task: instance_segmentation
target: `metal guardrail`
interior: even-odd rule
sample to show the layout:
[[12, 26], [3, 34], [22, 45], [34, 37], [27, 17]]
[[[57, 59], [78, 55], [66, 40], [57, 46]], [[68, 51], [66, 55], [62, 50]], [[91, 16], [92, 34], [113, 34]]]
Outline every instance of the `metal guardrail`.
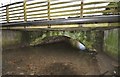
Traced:
[[75, 24], [82, 24], [97, 23], [107, 23], [105, 22], [110, 23], [120, 22], [119, 17], [120, 19], [120, 15], [112, 15], [110, 16], [98, 16], [90, 17], [76, 18], [61, 19], [49, 20], [44, 20], [34, 21], [20, 22], [5, 23], [3, 23], [3, 27], [9, 27], [10, 26], [15, 27], [28, 26], [26, 27], [32, 26], [36, 26], [41, 25], [39, 26], [53, 25], [59, 25], [57, 26], [62, 25], [70, 24], [68, 25]]
[[[2, 22], [7, 22], [5, 23], [12, 22], [23, 21], [25, 22], [35, 20], [47, 19], [48, 20], [60, 18], [77, 17], [82, 17], [86, 15], [93, 14], [93, 15], [97, 13], [104, 13], [108, 14], [113, 13], [111, 14], [116, 14], [120, 13], [118, 10], [114, 10], [114, 8], [119, 8], [117, 7], [119, 6], [103, 6], [105, 5], [98, 6], [94, 6], [98, 4], [103, 4], [107, 3], [108, 5], [108, 2], [93, 2], [87, 3], [83, 2], [80, 0], [67, 0], [63, 1], [57, 0], [39, 0], [36, 2], [33, 1], [35, 0], [23, 0], [25, 1], [21, 2], [14, 3], [0, 7], [0, 11], [2, 11], [1, 16]], [[86, 7], [84, 6], [88, 6], [91, 5], [95, 5], [91, 7]], [[106, 10], [105, 8], [113, 8], [113, 9]], [[103, 9], [101, 10], [95, 10], [97, 9]]]

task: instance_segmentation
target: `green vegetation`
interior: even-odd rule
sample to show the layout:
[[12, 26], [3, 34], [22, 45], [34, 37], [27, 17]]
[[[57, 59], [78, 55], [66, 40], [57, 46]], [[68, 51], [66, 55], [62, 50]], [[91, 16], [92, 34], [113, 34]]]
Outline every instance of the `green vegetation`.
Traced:
[[93, 31], [87, 31], [89, 32], [83, 31], [45, 31], [47, 32], [43, 32], [43, 34], [38, 36], [38, 35], [35, 36], [35, 34], [31, 34], [35, 37], [33, 37], [31, 39], [30, 45], [35, 45], [39, 44], [42, 40], [43, 39], [46, 37], [53, 36], [57, 36], [61, 35], [71, 37], [71, 38], [82, 42], [89, 48], [94, 48], [94, 42], [96, 42], [95, 37], [95, 32]]
[[107, 6], [106, 10], [113, 10], [113, 12], [111, 13], [103, 13], [104, 15], [109, 14], [120, 14], [119, 11], [120, 13], [120, 1], [118, 2], [110, 2]]

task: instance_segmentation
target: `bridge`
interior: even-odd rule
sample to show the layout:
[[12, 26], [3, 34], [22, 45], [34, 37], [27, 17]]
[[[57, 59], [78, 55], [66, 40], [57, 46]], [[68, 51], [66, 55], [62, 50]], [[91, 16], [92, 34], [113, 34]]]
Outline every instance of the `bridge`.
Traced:
[[[116, 67], [119, 67], [119, 59], [120, 43], [119, 39], [120, 35], [120, 8], [120, 2], [109, 2], [105, 1], [97, 2], [90, 2], [90, 0], [24, 0], [24, 1], [8, 4], [0, 7], [0, 12], [1, 10], [0, 17], [1, 20], [0, 25], [0, 33], [1, 37], [0, 43], [2, 46], [2, 54], [1, 56], [3, 61], [1, 62], [3, 66], [2, 70], [2, 75], [17, 75], [15, 74], [22, 75], [46, 75], [53, 74], [57, 75], [57, 69], [59, 75], [66, 74], [72, 74], [71, 69], [73, 72], [73, 74], [84, 75], [98, 75], [102, 76], [107, 75], [117, 75], [120, 70], [116, 71]], [[87, 49], [90, 53], [86, 52], [87, 53], [79, 52], [82, 50], [76, 50], [79, 49], [80, 41], [85, 45]], [[61, 69], [61, 67], [69, 68], [67, 69]], [[59, 73], [59, 66], [60, 68], [60, 74]], [[91, 51], [96, 51], [91, 53]], [[74, 74], [74, 69], [76, 70]], [[96, 53], [98, 53], [97, 55], [96, 57]], [[113, 74], [111, 73], [116, 72]], [[52, 63], [52, 68], [51, 66]]]
[[[120, 18], [120, 9], [118, 5], [114, 5], [118, 3], [117, 2], [113, 2], [113, 4], [109, 6], [110, 2], [103, 1], [99, 2], [87, 2], [80, 0], [67, 0], [63, 1], [57, 0], [42, 0], [38, 1], [30, 0], [25, 0], [23, 1], [10, 4], [0, 7], [0, 10], [3, 12], [0, 14], [1, 16], [2, 23], [1, 29], [28, 29], [29, 27], [33, 29], [35, 27], [36, 27], [42, 30], [42, 29], [47, 30], [56, 30], [73, 29], [80, 29], [85, 28], [85, 26], [81, 24], [87, 24], [104, 23], [116, 23], [120, 22], [119, 18]], [[114, 26], [100, 26], [96, 28], [99, 28], [104, 27], [101, 29], [108, 28], [115, 28], [120, 26], [118, 25]], [[92, 28], [94, 28], [94, 26], [89, 26]]]

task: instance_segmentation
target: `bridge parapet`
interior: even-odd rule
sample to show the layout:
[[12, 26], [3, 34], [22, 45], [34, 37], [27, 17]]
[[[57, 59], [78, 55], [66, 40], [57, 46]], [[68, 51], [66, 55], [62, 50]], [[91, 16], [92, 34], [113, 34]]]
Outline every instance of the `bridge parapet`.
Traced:
[[[91, 16], [90, 17], [98, 15], [102, 15], [107, 14], [105, 15], [113, 14], [111, 15], [117, 14], [118, 16], [119, 12], [120, 14], [119, 7], [118, 5], [108, 5], [111, 3], [109, 2], [104, 1], [98, 2], [86, 2], [82, 0], [37, 0], [39, 1], [31, 0], [25, 0], [22, 2], [18, 2], [7, 5], [0, 7], [0, 10], [2, 11], [1, 15], [0, 13], [1, 17], [3, 25], [5, 24], [3, 23], [23, 22], [22, 23], [31, 21], [46, 20], [64, 19], [73, 18], [83, 18], [87, 16]], [[48, 25], [52, 25], [50, 24], [45, 24]], [[117, 4], [117, 2], [113, 2], [115, 3]], [[89, 21], [84, 21], [87, 22]], [[95, 20], [94, 22], [96, 22]], [[79, 23], [81, 23], [80, 21]], [[64, 24], [66, 24], [65, 22]], [[78, 24], [77, 22], [76, 24]]]

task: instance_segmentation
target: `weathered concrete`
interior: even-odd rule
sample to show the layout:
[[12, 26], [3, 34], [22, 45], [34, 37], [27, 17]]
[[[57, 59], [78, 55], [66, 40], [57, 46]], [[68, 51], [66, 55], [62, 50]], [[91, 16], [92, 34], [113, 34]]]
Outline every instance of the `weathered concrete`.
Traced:
[[20, 46], [21, 42], [21, 36], [22, 36], [20, 32], [16, 31], [4, 30], [2, 30], [2, 47], [5, 48], [12, 48]]
[[119, 43], [120, 39], [119, 41], [119, 36], [120, 32], [119, 34], [119, 29], [113, 29], [111, 30], [106, 30], [104, 33], [104, 51], [106, 51], [106, 53], [115, 58], [118, 59], [118, 55], [119, 53], [118, 54], [119, 50], [119, 45], [120, 47]]
[[0, 29], [0, 77], [2, 74], [2, 31]]
[[21, 31], [17, 31], [13, 30], [15, 31], [11, 30], [2, 30], [2, 45], [3, 49], [11, 49], [20, 47], [29, 46], [31, 42], [32, 43], [34, 40], [35, 42], [35, 38], [36, 39], [42, 35], [42, 32], [35, 32]]

